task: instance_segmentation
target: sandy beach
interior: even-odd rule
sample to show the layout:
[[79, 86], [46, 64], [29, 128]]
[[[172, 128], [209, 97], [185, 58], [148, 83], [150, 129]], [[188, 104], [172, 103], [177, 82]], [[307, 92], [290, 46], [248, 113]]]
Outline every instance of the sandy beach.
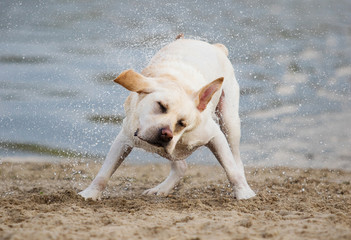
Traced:
[[339, 239], [351, 239], [351, 172], [338, 170], [285, 168], [263, 168], [247, 167], [246, 172], [249, 183], [258, 195], [250, 200], [238, 201], [232, 197], [225, 174], [219, 166], [199, 165], [191, 165], [187, 175], [169, 197], [141, 196], [142, 192], [160, 182], [168, 174], [169, 166], [161, 164], [133, 165], [122, 165], [112, 178], [102, 200], [97, 202], [84, 200], [76, 194], [88, 185], [101, 164], [90, 161], [72, 161], [68, 163], [1, 162], [0, 167], [0, 239], [174, 239]]

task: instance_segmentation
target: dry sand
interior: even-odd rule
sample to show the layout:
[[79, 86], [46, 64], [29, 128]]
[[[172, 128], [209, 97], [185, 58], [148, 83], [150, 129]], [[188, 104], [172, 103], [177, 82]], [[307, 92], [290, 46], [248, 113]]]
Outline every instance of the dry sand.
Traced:
[[160, 182], [168, 173], [169, 167], [165, 165], [123, 165], [112, 178], [101, 202], [85, 201], [76, 194], [90, 183], [101, 165], [91, 162], [77, 162], [68, 164], [58, 163], [54, 164], [44, 163], [0, 163], [0, 239], [264, 239], [351, 239], [351, 173], [338, 170], [301, 169], [285, 168], [246, 168], [248, 180], [258, 195], [253, 199], [238, 201], [231, 196], [231, 191], [222, 169], [218, 166], [192, 165], [180, 184], [169, 197], [141, 196], [142, 192]]

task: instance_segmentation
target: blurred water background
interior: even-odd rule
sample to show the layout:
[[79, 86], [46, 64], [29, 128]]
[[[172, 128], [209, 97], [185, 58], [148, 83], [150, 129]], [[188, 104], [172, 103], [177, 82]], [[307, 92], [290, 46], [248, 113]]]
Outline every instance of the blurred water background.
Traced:
[[[350, 0], [326, 1], [322, 0], [240, 1], [184, 1], [140, 1], [136, 0], [108, 1], [83, 0], [79, 1], [56, 0], [46, 1], [34, 1], [0, 0], [0, 161], [10, 157], [47, 156], [67, 158], [86, 157], [101, 159], [107, 154], [110, 144], [120, 130], [120, 122], [124, 115], [123, 104], [128, 92], [111, 81], [122, 71], [131, 68], [140, 71], [160, 47], [174, 40], [179, 33], [184, 33], [186, 38], [202, 39], [214, 43], [219, 42], [227, 45], [241, 90], [240, 112], [242, 121], [242, 157], [245, 164], [284, 165], [311, 167], [351, 168], [351, 13], [351, 4]], [[128, 158], [139, 163], [166, 161], [159, 157], [136, 150]], [[190, 162], [210, 163], [217, 161], [203, 148], [191, 157]]]

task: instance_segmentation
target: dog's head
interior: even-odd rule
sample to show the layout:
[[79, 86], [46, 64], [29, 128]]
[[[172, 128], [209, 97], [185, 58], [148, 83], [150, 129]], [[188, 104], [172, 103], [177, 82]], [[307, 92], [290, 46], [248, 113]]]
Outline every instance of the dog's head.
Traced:
[[193, 91], [179, 86], [176, 81], [161, 79], [163, 78], [148, 78], [132, 70], [126, 70], [119, 75], [114, 81], [129, 90], [138, 94], [137, 103], [134, 105], [137, 109], [130, 110], [134, 116], [138, 123], [133, 130], [139, 139], [157, 147], [163, 147], [168, 154], [172, 154], [175, 147], [179, 140], [185, 132], [189, 132], [200, 124], [201, 118], [201, 114], [206, 108], [212, 97], [221, 87], [223, 82], [223, 78], [219, 78], [204, 86], [199, 91]]

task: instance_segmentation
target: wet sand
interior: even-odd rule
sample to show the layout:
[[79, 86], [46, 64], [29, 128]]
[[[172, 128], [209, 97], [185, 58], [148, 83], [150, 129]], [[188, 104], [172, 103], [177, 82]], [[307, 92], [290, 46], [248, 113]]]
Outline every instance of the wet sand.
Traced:
[[225, 175], [219, 166], [191, 165], [186, 176], [169, 197], [145, 196], [140, 195], [144, 190], [157, 184], [168, 174], [169, 166], [160, 164], [136, 165], [122, 165], [112, 178], [102, 200], [97, 202], [84, 200], [75, 193], [87, 187], [101, 165], [93, 162], [83, 162], [75, 161], [70, 163], [0, 163], [0, 239], [214, 239], [351, 239], [351, 172], [338, 170], [285, 168], [261, 168], [250, 167], [246, 169], [248, 181], [257, 194], [254, 199], [238, 201], [232, 197]]

